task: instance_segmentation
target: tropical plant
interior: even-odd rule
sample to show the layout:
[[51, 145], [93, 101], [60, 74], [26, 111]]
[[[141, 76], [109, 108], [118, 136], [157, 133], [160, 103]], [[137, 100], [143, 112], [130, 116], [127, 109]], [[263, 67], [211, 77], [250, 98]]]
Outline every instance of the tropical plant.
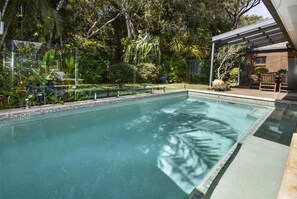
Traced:
[[159, 64], [161, 53], [158, 39], [155, 38], [149, 34], [145, 34], [143, 35], [138, 35], [137, 39], [133, 40], [128, 39], [128, 41], [123, 42], [126, 46], [124, 50], [124, 62], [132, 64], [137, 65], [141, 63], [150, 63]]
[[67, 67], [66, 70], [68, 72], [65, 72], [69, 75], [74, 74], [75, 66], [76, 65], [75, 60], [73, 55], [70, 55], [70, 57], [65, 57], [65, 63]]
[[52, 78], [52, 74], [51, 71], [58, 68], [58, 65], [56, 57], [56, 51], [55, 49], [51, 49], [46, 52], [45, 53], [40, 64], [40, 69], [39, 73], [45, 76], [46, 79], [50, 79]]
[[[15, 49], [16, 53], [23, 52], [22, 56], [15, 57], [17, 66], [14, 71], [17, 75], [4, 71], [2, 75], [3, 85], [0, 89], [0, 96], [3, 106], [13, 106], [11, 94], [9, 105], [7, 96], [3, 92], [14, 90], [19, 93], [19, 90], [28, 90], [31, 96], [31, 89], [36, 91], [32, 98], [42, 98], [43, 92], [48, 92], [52, 98], [55, 91], [40, 90], [41, 85], [49, 84], [45, 81], [53, 78], [53, 71], [57, 70], [72, 74], [74, 68], [73, 47], [79, 47], [78, 59], [79, 77], [86, 83], [100, 83], [115, 82], [154, 81], [155, 77], [149, 75], [150, 70], [153, 74], [166, 75], [169, 82], [181, 82], [187, 80], [186, 61], [190, 59], [208, 60], [212, 36], [228, 31], [236, 27], [251, 23], [260, 19], [259, 17], [246, 17], [241, 14], [257, 4], [258, 0], [233, 1], [185, 0], [168, 1], [160, 0], [141, 0], [137, 1], [121, 0], [103, 0], [99, 1], [89, 0], [5, 0], [0, 2], [0, 8], [2, 12], [1, 20], [5, 23], [4, 33], [1, 37], [0, 43], [1, 47], [5, 39], [33, 41], [45, 44], [47, 49], [54, 46], [55, 50], [50, 50], [45, 53], [41, 62], [33, 62], [29, 60], [37, 60], [36, 53], [28, 48]], [[134, 66], [123, 70], [133, 71], [133, 76], [117, 78], [113, 78], [108, 70], [108, 65], [112, 70], [114, 63], [126, 62]], [[208, 83], [209, 65], [205, 60], [201, 66], [201, 74], [194, 77], [196, 83]], [[36, 73], [44, 80], [38, 80]], [[8, 41], [5, 45], [9, 48], [10, 44]], [[224, 73], [224, 67], [222, 67], [221, 74]], [[35, 72], [27, 69], [32, 67]], [[15, 78], [12, 84], [11, 77]], [[67, 101], [65, 94], [63, 100]], [[154, 73], [156, 67], [158, 72]], [[22, 82], [21, 86], [17, 81]], [[5, 70], [10, 68], [5, 66]], [[41, 50], [45, 49], [45, 45]]]
[[174, 52], [179, 54], [187, 59], [191, 58], [200, 59], [203, 57], [203, 53], [199, 44], [191, 43], [188, 41], [186, 40], [189, 40], [189, 35], [187, 35], [182, 38], [183, 39], [173, 38], [173, 39], [170, 45], [170, 49]]

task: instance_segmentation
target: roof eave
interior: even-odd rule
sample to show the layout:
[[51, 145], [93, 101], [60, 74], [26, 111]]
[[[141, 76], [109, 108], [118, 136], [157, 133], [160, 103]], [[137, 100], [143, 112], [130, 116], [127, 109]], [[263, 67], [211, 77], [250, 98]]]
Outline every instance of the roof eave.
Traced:
[[276, 22], [283, 33], [283, 34], [287, 40], [294, 49], [297, 49], [297, 46], [295, 46], [290, 37], [284, 25], [275, 8], [273, 4], [270, 0], [263, 0], [263, 2], [270, 13]]

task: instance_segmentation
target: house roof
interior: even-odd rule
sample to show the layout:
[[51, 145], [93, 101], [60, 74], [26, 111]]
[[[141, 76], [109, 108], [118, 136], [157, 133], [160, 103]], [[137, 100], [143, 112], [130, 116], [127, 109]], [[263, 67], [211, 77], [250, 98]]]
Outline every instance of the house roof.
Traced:
[[274, 19], [267, 19], [251, 25], [240, 28], [212, 37], [212, 42], [214, 43], [225, 44], [238, 44], [243, 43], [252, 48], [256, 48], [273, 44], [275, 44], [287, 41], [282, 31], [277, 24]]
[[295, 0], [263, 0], [263, 2], [283, 32], [285, 37], [286, 37], [291, 46], [297, 50], [297, 36], [296, 38], [297, 32], [297, 11], [296, 13], [297, 5], [297, 1]]

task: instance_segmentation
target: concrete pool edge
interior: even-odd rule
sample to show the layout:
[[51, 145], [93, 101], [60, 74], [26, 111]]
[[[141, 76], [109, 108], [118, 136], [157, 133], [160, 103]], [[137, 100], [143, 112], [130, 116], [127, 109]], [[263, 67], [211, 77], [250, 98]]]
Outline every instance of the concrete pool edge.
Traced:
[[[227, 153], [209, 172], [197, 186], [189, 196], [188, 198], [195, 198], [198, 193], [198, 198], [206, 194], [208, 190], [216, 178], [224, 167], [234, 154], [238, 147], [241, 146], [248, 137], [253, 135], [260, 127], [274, 110], [275, 108], [275, 100], [266, 98], [262, 98], [246, 96], [234, 95], [235, 94], [216, 93], [207, 91], [203, 91], [189, 90], [189, 95], [197, 94], [200, 96], [215, 99], [236, 102], [234, 103], [248, 104], [252, 104], [258, 106], [264, 106], [268, 108], [245, 133], [241, 135], [237, 142], [231, 147]], [[277, 101], [282, 104], [281, 100]]]
[[[236, 159], [241, 150], [242, 146], [248, 145], [251, 138], [255, 139], [253, 135], [257, 130], [265, 121], [269, 117], [270, 113], [268, 113], [266, 118], [265, 117], [258, 119], [259, 124], [253, 125], [252, 129], [242, 137], [240, 141], [235, 143], [229, 151], [213, 169], [209, 173], [203, 180], [192, 192], [188, 197], [189, 199], [194, 198], [192, 199], [205, 198], [209, 198], [216, 189], [221, 178], [223, 178], [225, 174], [223, 173], [228, 172], [230, 164], [233, 164], [233, 160]], [[245, 103], [256, 102], [257, 105], [262, 106], [271, 107], [271, 113], [278, 108], [282, 107], [283, 108], [285, 107], [293, 110], [297, 110], [297, 102], [284, 99], [273, 99], [267, 98], [238, 95], [222, 93], [206, 91], [202, 91], [190, 90], [188, 95], [191, 95], [191, 91], [193, 93], [201, 94], [206, 97], [210, 96], [214, 99], [221, 99], [230, 101], [230, 99], [235, 102], [241, 103]], [[270, 141], [263, 140], [263, 142], [271, 143], [277, 146], [283, 146], [284, 149], [286, 147], [277, 143], [275, 144]], [[224, 198], [229, 198], [228, 190]], [[222, 198], [220, 194], [218, 198]], [[261, 137], [257, 139], [262, 140]]]
[[[274, 99], [258, 97], [245, 96], [241, 95], [232, 94], [215, 92], [210, 91], [194, 90], [187, 90], [189, 91], [189, 95], [194, 94], [199, 94], [199, 96], [203, 97], [207, 97], [211, 98], [216, 99], [233, 102], [244, 104], [250, 104], [252, 103], [254, 105], [265, 106], [274, 107], [275, 105], [276, 100]], [[279, 103], [284, 103], [280, 100], [278, 100]]]
[[218, 99], [228, 101], [246, 104], [252, 103], [257, 105], [264, 106], [270, 106], [274, 107], [281, 106], [289, 106], [297, 110], [297, 101], [295, 101], [284, 99], [276, 99], [260, 97], [251, 96], [234, 94], [226, 93], [222, 92], [218, 92], [202, 90], [196, 90], [188, 89], [186, 90], [190, 93], [188, 94], [195, 93], [205, 97], [209, 97], [214, 99]]
[[[198, 193], [203, 195], [207, 193], [208, 190], [216, 178], [227, 163], [234, 154], [235, 151], [237, 150], [238, 146], [242, 145], [248, 137], [252, 136], [265, 121], [273, 111], [275, 109], [273, 108], [268, 108], [266, 112], [259, 118], [256, 121], [243, 135], [241, 135], [237, 142], [235, 142], [224, 157], [215, 165], [203, 179], [196, 187], [194, 191], [191, 193], [197, 192]], [[192, 199], [192, 194], [188, 197]]]
[[0, 122], [4, 122], [8, 121], [29, 119], [34, 116], [47, 114], [52, 113], [64, 112], [84, 108], [88, 108], [103, 105], [115, 104], [123, 102], [133, 101], [143, 99], [158, 97], [163, 96], [167, 96], [179, 94], [183, 94], [188, 95], [188, 91], [184, 90], [178, 90], [174, 91], [166, 92], [162, 93], [144, 94], [132, 95], [122, 96], [118, 98], [113, 97], [107, 98], [100, 98], [96, 100], [88, 100], [82, 101], [70, 102], [63, 104], [51, 104], [39, 106], [34, 106], [27, 109], [21, 108], [9, 109], [5, 109], [0, 111]]

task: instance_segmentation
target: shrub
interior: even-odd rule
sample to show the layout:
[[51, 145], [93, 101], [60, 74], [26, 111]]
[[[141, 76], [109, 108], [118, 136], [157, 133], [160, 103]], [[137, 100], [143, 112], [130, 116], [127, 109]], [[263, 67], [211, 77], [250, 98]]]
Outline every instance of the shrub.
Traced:
[[259, 75], [268, 73], [270, 71], [266, 68], [262, 67], [258, 68], [254, 71], [254, 74], [258, 74]]
[[84, 83], [94, 83], [98, 84], [99, 83], [106, 82], [107, 65], [111, 65], [109, 61], [112, 53], [113, 53], [113, 49], [105, 43], [94, 39], [91, 39], [79, 38], [76, 45], [79, 47], [79, 54], [78, 63], [80, 78], [84, 79]]
[[105, 61], [100, 58], [96, 57], [93, 53], [88, 53], [90, 52], [86, 53], [79, 58], [79, 65], [78, 63], [79, 68], [80, 78], [82, 78], [83, 79], [85, 83], [96, 83], [96, 84], [104, 82], [103, 81], [104, 75], [107, 69], [108, 61]]
[[150, 82], [156, 82], [159, 76], [157, 67], [154, 64], [150, 63], [142, 63], [138, 65], [137, 66], [137, 76], [138, 76], [137, 80], [139, 83]]
[[109, 67], [109, 78], [112, 83], [116, 83], [120, 85], [121, 88], [123, 84], [128, 83], [133, 83], [135, 78], [136, 78], [137, 73], [136, 69], [137, 68], [132, 65], [123, 63], [118, 63]]
[[213, 90], [218, 91], [229, 91], [230, 89], [230, 84], [228, 83], [224, 83], [222, 84], [217, 84], [212, 87]]
[[[230, 80], [233, 82], [237, 82], [238, 78], [238, 74], [239, 68], [232, 68], [229, 73], [230, 75]], [[242, 70], [240, 70], [240, 73], [242, 73]]]
[[168, 78], [168, 82], [172, 83], [175, 82], [184, 82], [186, 79], [186, 62], [184, 58], [180, 56], [172, 55], [173, 54], [164, 56], [164, 59], [162, 63], [162, 75], [166, 75]]
[[277, 72], [277, 73], [282, 74], [286, 74], [287, 72], [287, 70], [285, 69], [279, 69]]

